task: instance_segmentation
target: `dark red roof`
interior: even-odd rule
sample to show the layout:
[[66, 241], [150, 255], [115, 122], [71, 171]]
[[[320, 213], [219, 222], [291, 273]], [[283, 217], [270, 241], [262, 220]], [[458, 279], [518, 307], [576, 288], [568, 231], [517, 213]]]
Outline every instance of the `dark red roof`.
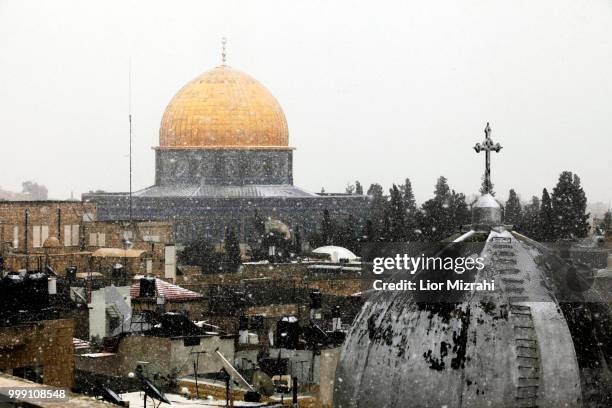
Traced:
[[[163, 296], [166, 301], [186, 301], [202, 299], [203, 295], [164, 281], [160, 279], [156, 279], [156, 296]], [[131, 286], [130, 291], [130, 297], [133, 299], [144, 299], [139, 297], [140, 291], [140, 281]]]

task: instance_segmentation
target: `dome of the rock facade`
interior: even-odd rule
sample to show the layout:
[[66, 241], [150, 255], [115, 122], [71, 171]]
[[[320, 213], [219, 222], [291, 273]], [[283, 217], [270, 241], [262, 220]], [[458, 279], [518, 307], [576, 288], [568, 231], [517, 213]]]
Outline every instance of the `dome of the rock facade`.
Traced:
[[286, 119], [281, 106], [270, 92], [256, 80], [244, 73], [226, 66], [220, 66], [202, 74], [184, 86], [174, 97], [165, 110], [160, 127], [160, 149], [288, 149], [288, 129]]

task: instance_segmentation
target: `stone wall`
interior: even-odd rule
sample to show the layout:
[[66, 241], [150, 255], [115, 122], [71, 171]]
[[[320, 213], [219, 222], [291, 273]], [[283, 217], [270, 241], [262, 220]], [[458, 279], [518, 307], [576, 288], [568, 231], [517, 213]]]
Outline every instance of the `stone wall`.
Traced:
[[[25, 201], [5, 202], [0, 201], [0, 242], [8, 242], [13, 249], [18, 252], [26, 252], [26, 239], [28, 252], [42, 247], [45, 237], [54, 237], [58, 238], [61, 246], [77, 248], [81, 246], [83, 237], [82, 232], [82, 224], [88, 220], [95, 220], [97, 211], [95, 204], [76, 201]], [[27, 235], [26, 232], [26, 209], [27, 211]]]
[[[134, 221], [130, 229], [128, 238], [132, 243], [134, 249], [143, 249], [151, 252], [156, 251], [156, 256], [163, 256], [164, 245], [173, 243], [173, 223], [170, 221]], [[123, 248], [127, 225], [125, 220], [119, 221], [102, 221], [88, 222], [83, 225], [84, 229], [85, 247], [90, 250], [94, 250], [101, 247], [114, 248]]]
[[25, 323], [9, 327], [0, 327], [0, 371], [10, 374], [14, 374], [13, 370], [17, 368], [42, 366], [43, 383], [59, 387], [69, 388], [73, 386], [74, 364], [74, 348], [73, 344], [74, 324], [72, 320], [59, 319], [41, 321], [30, 323]]
[[127, 377], [128, 373], [135, 372], [137, 365], [144, 361], [148, 362], [145, 372], [148, 376], [158, 376], [166, 379], [193, 374], [195, 355], [191, 353], [198, 351], [203, 352], [198, 359], [198, 373], [202, 374], [207, 373], [218, 372], [222, 367], [221, 361], [214, 352], [217, 348], [229, 361], [234, 361], [234, 338], [229, 336], [201, 336], [200, 344], [195, 346], [185, 345], [183, 338], [175, 338], [133, 335], [124, 337], [120, 342], [116, 352], [102, 357], [93, 357], [86, 355], [79, 355], [75, 357], [78, 370], [85, 372], [112, 377]]

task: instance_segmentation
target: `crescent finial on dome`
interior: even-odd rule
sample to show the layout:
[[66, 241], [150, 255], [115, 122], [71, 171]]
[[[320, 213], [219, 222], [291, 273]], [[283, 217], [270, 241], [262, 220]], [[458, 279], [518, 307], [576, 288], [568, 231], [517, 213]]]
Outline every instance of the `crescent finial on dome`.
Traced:
[[221, 52], [222, 60], [222, 66], [226, 66], [226, 61], [227, 53], [226, 46], [227, 42], [227, 38], [226, 37], [222, 37], [221, 41], [222, 43], [222, 54]]

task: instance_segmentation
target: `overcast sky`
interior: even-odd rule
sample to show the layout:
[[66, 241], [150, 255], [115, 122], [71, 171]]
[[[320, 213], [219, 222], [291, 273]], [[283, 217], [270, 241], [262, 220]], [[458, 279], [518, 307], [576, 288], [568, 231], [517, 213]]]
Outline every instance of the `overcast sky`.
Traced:
[[471, 146], [483, 140], [486, 121], [491, 121], [493, 139], [505, 148], [493, 157], [492, 177], [499, 197], [506, 198], [508, 189], [514, 187], [524, 200], [555, 184], [561, 170], [572, 170], [580, 175], [589, 200], [608, 202], [612, 195], [612, 0], [562, 0], [312, 1], [42, 1], [0, 1], [0, 188], [18, 191], [23, 180], [31, 179], [46, 185], [52, 198], [64, 198], [94, 189], [125, 192], [128, 188], [128, 66], [132, 64], [132, 87], [134, 186], [139, 189], [154, 183], [154, 154], [162, 112], [174, 94], [190, 79], [220, 63], [220, 37], [228, 37], [228, 64], [255, 77], [277, 97], [287, 116], [291, 145], [295, 147], [295, 184], [312, 191], [343, 191], [348, 182], [392, 184], [410, 176], [419, 202], [431, 197], [436, 177], [446, 175], [452, 188], [470, 195], [478, 191], [484, 158], [476, 155]]

